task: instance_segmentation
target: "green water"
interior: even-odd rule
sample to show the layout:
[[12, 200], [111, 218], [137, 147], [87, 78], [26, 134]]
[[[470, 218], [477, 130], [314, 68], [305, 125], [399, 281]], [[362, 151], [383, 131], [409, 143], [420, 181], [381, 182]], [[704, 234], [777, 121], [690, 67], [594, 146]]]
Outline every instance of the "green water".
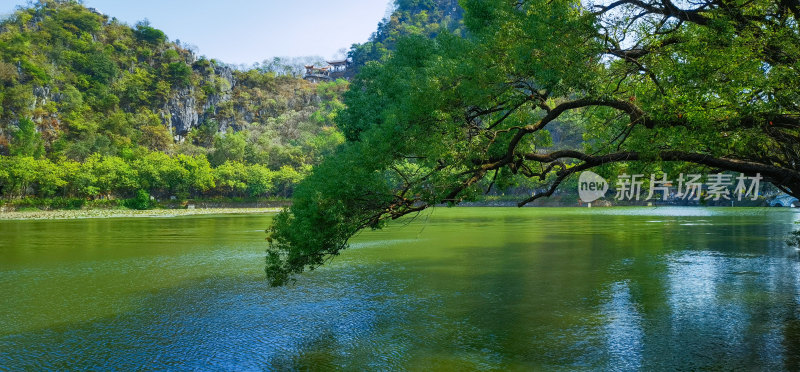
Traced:
[[363, 233], [354, 240], [352, 248], [325, 268], [303, 276], [292, 286], [272, 290], [263, 282], [264, 230], [272, 217], [259, 215], [59, 221], [0, 221], [0, 370], [78, 369], [83, 370], [329, 370], [595, 370], [728, 369], [800, 370], [800, 257], [782, 242], [800, 215], [788, 210], [672, 208], [628, 209], [544, 209], [462, 208], [434, 210], [381, 231]]

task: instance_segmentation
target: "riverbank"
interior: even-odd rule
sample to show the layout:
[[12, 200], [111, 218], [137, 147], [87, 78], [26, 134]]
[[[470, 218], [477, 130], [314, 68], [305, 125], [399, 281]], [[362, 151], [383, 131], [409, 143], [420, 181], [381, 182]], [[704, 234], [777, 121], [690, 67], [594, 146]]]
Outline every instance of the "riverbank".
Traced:
[[259, 214], [278, 213], [282, 208], [202, 208], [198, 209], [165, 209], [143, 210], [115, 209], [65, 210], [41, 211], [24, 211], [0, 212], [0, 221], [5, 220], [57, 220], [80, 219], [103, 218], [133, 218], [142, 217], [151, 218], [158, 217], [165, 218], [185, 216], [202, 215], [241, 214]]

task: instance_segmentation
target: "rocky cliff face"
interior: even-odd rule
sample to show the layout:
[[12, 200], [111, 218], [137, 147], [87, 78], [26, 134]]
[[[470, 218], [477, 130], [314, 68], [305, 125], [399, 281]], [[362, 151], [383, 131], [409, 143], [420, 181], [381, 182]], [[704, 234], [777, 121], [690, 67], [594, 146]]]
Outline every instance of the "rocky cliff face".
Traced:
[[[178, 90], [168, 101], [163, 110], [162, 117], [178, 141], [182, 140], [190, 130], [209, 120], [214, 119], [219, 113], [219, 106], [232, 100], [232, 91], [236, 84], [233, 69], [227, 66], [214, 65], [212, 73], [203, 78], [210, 84], [214, 84], [219, 88], [219, 92], [205, 95], [202, 100], [198, 100], [198, 93], [196, 88], [192, 86]], [[224, 131], [228, 125], [221, 125], [220, 130]]]
[[[249, 80], [245, 76], [245, 82], [237, 81], [237, 75], [247, 76], [247, 72], [239, 72], [228, 66], [220, 64], [213, 64], [203, 69], [195, 70], [202, 82], [173, 90], [170, 96], [161, 107], [153, 108], [153, 112], [161, 118], [162, 123], [174, 137], [176, 143], [183, 142], [190, 131], [208, 122], [213, 121], [215, 131], [225, 132], [229, 129], [238, 130], [252, 123], [259, 123], [263, 124], [282, 116], [300, 112], [307, 119], [311, 112], [305, 112], [310, 108], [316, 109], [327, 99], [318, 95], [314, 84], [301, 79], [285, 77], [272, 78], [266, 82]], [[53, 138], [63, 125], [61, 112], [42, 109], [49, 106], [59, 107], [71, 99], [60, 88], [46, 85], [32, 87], [32, 97], [27, 103], [29, 112], [40, 113], [32, 116], [40, 131], [46, 138], [51, 131]], [[207, 91], [201, 88], [206, 85], [214, 88]], [[4, 129], [0, 128], [0, 137]]]
[[194, 88], [185, 88], [178, 91], [176, 95], [172, 97], [164, 108], [165, 112], [161, 115], [165, 120], [166, 125], [171, 129], [171, 132], [177, 136], [184, 136], [188, 133], [190, 129], [197, 126], [199, 121], [198, 105], [195, 96]]
[[[219, 107], [232, 100], [232, 92], [236, 84], [233, 69], [227, 66], [214, 66], [214, 72], [204, 78], [208, 80], [215, 80], [221, 89], [217, 93], [203, 95], [199, 93], [197, 88], [190, 86], [176, 90], [163, 107], [159, 113], [164, 125], [168, 127], [178, 141], [182, 140], [191, 129], [196, 128], [208, 120], [218, 120]], [[33, 99], [29, 101], [29, 110], [33, 112], [52, 103], [59, 104], [63, 99], [63, 93], [53, 93], [57, 91], [50, 86], [37, 86], [33, 88]], [[56, 128], [61, 121], [58, 115], [49, 115], [49, 117], [37, 116], [36, 120], [40, 125], [51, 119], [57, 121]], [[233, 126], [230, 120], [223, 119], [219, 121], [220, 131], [224, 131], [229, 127]], [[240, 106], [239, 115], [245, 119], [252, 121], [253, 113], [248, 112]]]

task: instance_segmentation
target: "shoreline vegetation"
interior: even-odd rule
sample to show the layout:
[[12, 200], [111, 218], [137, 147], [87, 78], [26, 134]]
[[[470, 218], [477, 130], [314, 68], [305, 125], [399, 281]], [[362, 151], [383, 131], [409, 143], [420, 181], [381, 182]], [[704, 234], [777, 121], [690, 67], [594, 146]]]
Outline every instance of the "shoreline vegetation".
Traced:
[[[121, 205], [111, 207], [107, 204], [94, 204], [85, 206], [80, 209], [67, 209], [47, 208], [43, 209], [28, 207], [17, 208], [0, 205], [0, 221], [29, 220], [60, 220], [106, 218], [135, 218], [139, 217], [164, 218], [203, 215], [278, 213], [286, 207], [291, 205], [291, 200], [247, 200], [243, 201], [217, 200], [188, 201], [156, 204], [152, 209], [140, 210], [127, 208]], [[592, 204], [592, 208], [635, 207], [693, 207], [698, 208], [731, 207], [731, 205], [712, 203], [704, 205], [682, 205], [659, 203], [648, 205], [644, 203], [613, 203], [609, 201], [601, 200]], [[463, 203], [455, 207], [507, 208], [516, 207], [516, 202], [502, 198], [487, 198], [479, 201]], [[587, 208], [586, 204], [569, 203], [571, 196], [563, 199], [558, 198], [533, 205], [527, 205], [526, 208]], [[762, 202], [736, 203], [735, 207], [763, 208], [767, 206]], [[112, 203], [117, 201], [106, 201]]]
[[9, 220], [75, 219], [88, 218], [145, 217], [169, 217], [214, 214], [261, 213], [276, 213], [292, 203], [289, 199], [277, 198], [212, 198], [185, 200], [167, 200], [161, 201], [152, 199], [131, 203], [134, 199], [123, 199], [83, 200], [77, 201], [70, 199], [61, 200], [55, 199], [30, 199], [0, 201], [0, 221]]
[[21, 211], [0, 212], [0, 221], [29, 220], [60, 220], [83, 219], [106, 218], [164, 218], [203, 215], [244, 214], [272, 214], [280, 212], [281, 208], [274, 207], [268, 208], [246, 207], [239, 207], [237, 208], [212, 208], [190, 209], [160, 209], [142, 210], [120, 209], [95, 209], [73, 210], [41, 210], [31, 211], [27, 210]]

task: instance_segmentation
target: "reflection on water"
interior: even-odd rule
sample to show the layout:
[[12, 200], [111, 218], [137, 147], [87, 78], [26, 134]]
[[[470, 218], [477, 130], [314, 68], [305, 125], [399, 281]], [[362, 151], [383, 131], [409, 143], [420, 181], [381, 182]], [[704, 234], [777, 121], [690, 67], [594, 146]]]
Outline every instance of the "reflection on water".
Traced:
[[610, 295], [607, 303], [602, 306], [603, 313], [606, 317], [606, 341], [608, 350], [611, 355], [610, 365], [625, 370], [633, 370], [642, 368], [643, 334], [640, 314], [633, 300], [628, 282], [618, 282], [610, 285]]
[[295, 370], [299, 369], [460, 370], [602, 369], [606, 370], [701, 369], [744, 369], [793, 370], [800, 368], [800, 263], [797, 252], [782, 241], [800, 215], [784, 210], [672, 208], [607, 209], [463, 209], [437, 210], [408, 224], [358, 236], [351, 249], [329, 266], [304, 276], [289, 288], [269, 289], [263, 280], [264, 227], [269, 224], [270, 216], [224, 216], [163, 219], [1, 222], [0, 231], [0, 370], [81, 369], [132, 369], [144, 365], [154, 369], [205, 370]]

